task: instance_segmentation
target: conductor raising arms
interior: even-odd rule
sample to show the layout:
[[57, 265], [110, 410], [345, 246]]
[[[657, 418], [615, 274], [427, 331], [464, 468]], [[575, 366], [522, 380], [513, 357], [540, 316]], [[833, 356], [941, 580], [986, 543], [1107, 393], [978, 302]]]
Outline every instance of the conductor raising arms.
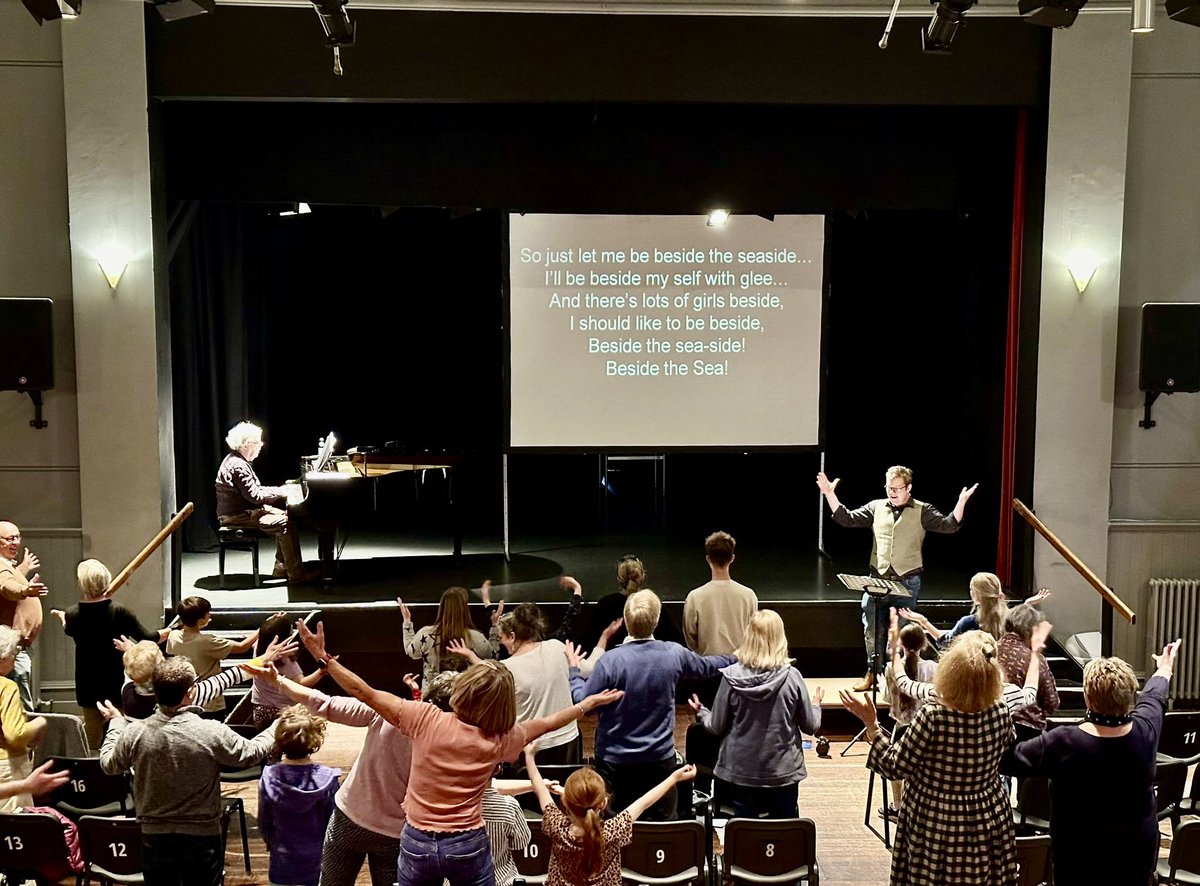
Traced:
[[[870, 570], [873, 575], [898, 581], [913, 594], [910, 608], [916, 607], [922, 584], [922, 546], [926, 532], [955, 533], [959, 529], [967, 501], [979, 486], [963, 487], [951, 515], [946, 516], [933, 506], [912, 498], [912, 470], [899, 465], [888, 468], [885, 477], [886, 498], [876, 499], [851, 511], [839, 501], [835, 490], [839, 480], [830, 481], [823, 472], [818, 472], [816, 481], [830, 508], [834, 523], [849, 528], [871, 528], [873, 535]], [[876, 675], [871, 671], [872, 654], [878, 651], [881, 664], [887, 659], [883, 649], [875, 650], [875, 606], [865, 592], [861, 603], [868, 668], [865, 678], [854, 690], [868, 691]]]

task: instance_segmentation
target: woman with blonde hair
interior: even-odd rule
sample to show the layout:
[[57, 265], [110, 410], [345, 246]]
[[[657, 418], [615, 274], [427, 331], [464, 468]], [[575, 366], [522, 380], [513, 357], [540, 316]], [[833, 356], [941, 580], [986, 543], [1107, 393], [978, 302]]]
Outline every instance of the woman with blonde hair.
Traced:
[[130, 610], [114, 602], [108, 591], [112, 579], [108, 568], [98, 560], [88, 558], [77, 565], [77, 581], [80, 594], [80, 603], [65, 610], [51, 610], [75, 645], [75, 686], [77, 703], [81, 707], [86, 735], [93, 752], [98, 754], [106, 723], [97, 706], [99, 702], [121, 698], [125, 675], [121, 652], [113, 643], [125, 636], [136, 642], [146, 640], [161, 643], [165, 641], [168, 630], [147, 630]]
[[1003, 761], [1004, 773], [1020, 777], [1041, 776], [1051, 778], [1053, 810], [1050, 824], [1056, 886], [1090, 886], [1097, 883], [1146, 884], [1157, 861], [1159, 838], [1154, 785], [1157, 747], [1167, 703], [1169, 684], [1180, 642], [1175, 640], [1154, 657], [1157, 668], [1138, 695], [1138, 681], [1131, 667], [1119, 658], [1093, 659], [1084, 668], [1084, 698], [1087, 710], [1085, 722], [1071, 726], [1060, 726], [1014, 746]]
[[400, 839], [397, 886], [440, 886], [444, 878], [453, 886], [491, 886], [495, 882], [490, 846], [482, 815], [482, 797], [498, 762], [514, 759], [527, 744], [598, 707], [620, 699], [624, 693], [612, 690], [592, 695], [556, 714], [517, 724], [513, 676], [499, 663], [489, 660], [473, 666], [458, 677], [450, 702], [453, 714], [373, 688], [327, 653], [322, 623], [315, 634], [298, 621], [299, 634], [309, 652], [345, 691], [368, 706], [411, 739], [414, 764], [410, 772], [404, 804], [406, 820]]
[[423, 682], [427, 683], [443, 670], [463, 671], [469, 663], [461, 656], [455, 655], [450, 648], [451, 642], [458, 641], [466, 644], [479, 659], [494, 659], [500, 646], [496, 625], [503, 612], [503, 600], [493, 615], [490, 637], [486, 637], [473, 627], [468, 605], [469, 597], [465, 588], [455, 586], [447, 589], [440, 598], [435, 624], [415, 630], [409, 608], [397, 597], [403, 620], [403, 642], [406, 655], [422, 662]]
[[811, 700], [803, 677], [792, 665], [782, 619], [772, 610], [760, 609], [751, 618], [735, 663], [721, 669], [721, 680], [710, 712], [694, 694], [689, 703], [707, 732], [724, 737], [713, 773], [728, 785], [736, 817], [793, 818], [798, 812], [797, 785], [807, 776], [803, 754], [803, 734], [813, 734], [820, 728], [823, 691], [817, 687]]
[[891, 869], [891, 886], [919, 883], [951, 883], [960, 886], [1014, 886], [1017, 870], [1013, 816], [999, 777], [999, 762], [1013, 738], [1012, 719], [1002, 696], [1003, 676], [998, 661], [997, 640], [981, 630], [961, 635], [944, 654], [934, 679], [938, 697], [920, 709], [900, 739], [892, 744], [881, 732], [872, 700], [843, 691], [840, 695], [846, 708], [862, 720], [871, 744], [866, 765], [888, 779], [905, 779], [905, 801], [899, 811]]
[[20, 648], [21, 634], [12, 628], [0, 625], [0, 783], [23, 782], [20, 786], [12, 784], [0, 803], [0, 812], [12, 812], [19, 808], [33, 805], [33, 800], [28, 788], [32, 773], [28, 749], [42, 738], [48, 723], [44, 717], [29, 718], [22, 705], [17, 684], [7, 677], [12, 671]]
[[563, 788], [562, 801], [563, 811], [559, 810], [538, 770], [535, 758], [536, 746], [532, 744], [525, 748], [526, 767], [543, 815], [541, 829], [552, 841], [551, 859], [546, 881], [547, 886], [622, 886], [621, 849], [632, 841], [633, 823], [669, 791], [673, 791], [679, 783], [694, 779], [697, 767], [690, 765], [677, 769], [614, 817], [603, 821], [602, 815], [611, 800], [603, 778], [594, 770], [586, 767], [571, 774]]

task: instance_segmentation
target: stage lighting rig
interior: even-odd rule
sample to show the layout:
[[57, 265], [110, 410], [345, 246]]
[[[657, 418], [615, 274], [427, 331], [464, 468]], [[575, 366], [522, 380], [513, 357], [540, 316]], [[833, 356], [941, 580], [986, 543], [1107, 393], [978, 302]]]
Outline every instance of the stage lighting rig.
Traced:
[[22, 0], [23, 4], [27, 10], [37, 21], [40, 27], [46, 19], [75, 19], [80, 13], [83, 0]]
[[334, 61], [333, 69], [335, 74], [339, 76], [343, 74], [340, 58], [340, 48], [354, 45], [356, 34], [356, 24], [350, 19], [347, 9], [347, 0], [312, 0], [314, 9], [317, 13], [326, 37], [326, 45], [332, 49]]
[[1057, 28], [1067, 28], [1074, 24], [1080, 9], [1086, 5], [1087, 0], [1019, 0], [1018, 9], [1021, 16], [1028, 22], [1046, 27]]
[[966, 13], [977, 0], [931, 0], [931, 4], [935, 4], [934, 14], [926, 28], [922, 32], [921, 37], [923, 51], [927, 53], [950, 54], [951, 45], [964, 19]]

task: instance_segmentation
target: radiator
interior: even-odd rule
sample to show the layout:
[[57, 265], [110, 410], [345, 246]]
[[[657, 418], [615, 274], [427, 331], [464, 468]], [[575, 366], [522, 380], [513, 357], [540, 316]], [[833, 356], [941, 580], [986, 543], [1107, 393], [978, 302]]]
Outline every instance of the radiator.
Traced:
[[1200, 639], [1200, 579], [1156, 579], [1149, 579], [1147, 652], [1157, 653], [1168, 643], [1181, 638], [1185, 641], [1176, 660], [1170, 691], [1170, 700], [1194, 704], [1200, 702], [1200, 650], [1196, 647]]

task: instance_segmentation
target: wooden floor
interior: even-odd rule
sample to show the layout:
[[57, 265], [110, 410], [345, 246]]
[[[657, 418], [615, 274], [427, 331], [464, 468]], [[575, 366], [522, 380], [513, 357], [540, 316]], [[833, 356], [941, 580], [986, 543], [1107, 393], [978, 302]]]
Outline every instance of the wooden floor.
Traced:
[[[801, 815], [812, 819], [817, 825], [817, 851], [823, 886], [884, 886], [889, 882], [890, 854], [879, 839], [864, 826], [863, 820], [869, 774], [865, 768], [867, 746], [860, 742], [844, 757], [840, 756], [848, 741], [833, 740], [829, 758], [819, 758], [814, 751], [804, 753], [809, 777], [799, 787]], [[252, 873], [245, 874], [236, 824], [229, 837], [226, 856], [226, 883], [230, 886], [267, 886], [268, 857], [257, 828], [257, 784], [223, 785], [223, 795], [243, 797], [246, 807], [250, 837]], [[314, 759], [348, 772], [363, 742], [364, 730], [330, 724], [325, 745]], [[684, 747], [684, 732], [692, 720], [690, 709], [677, 708], [676, 748]], [[592, 753], [594, 720], [586, 719], [582, 723], [586, 753]], [[1169, 821], [1163, 825], [1162, 858], [1169, 852]], [[370, 882], [365, 865], [357, 880], [358, 886], [369, 886]], [[874, 808], [881, 806], [877, 780]], [[878, 815], [873, 818], [876, 828], [881, 827]]]

